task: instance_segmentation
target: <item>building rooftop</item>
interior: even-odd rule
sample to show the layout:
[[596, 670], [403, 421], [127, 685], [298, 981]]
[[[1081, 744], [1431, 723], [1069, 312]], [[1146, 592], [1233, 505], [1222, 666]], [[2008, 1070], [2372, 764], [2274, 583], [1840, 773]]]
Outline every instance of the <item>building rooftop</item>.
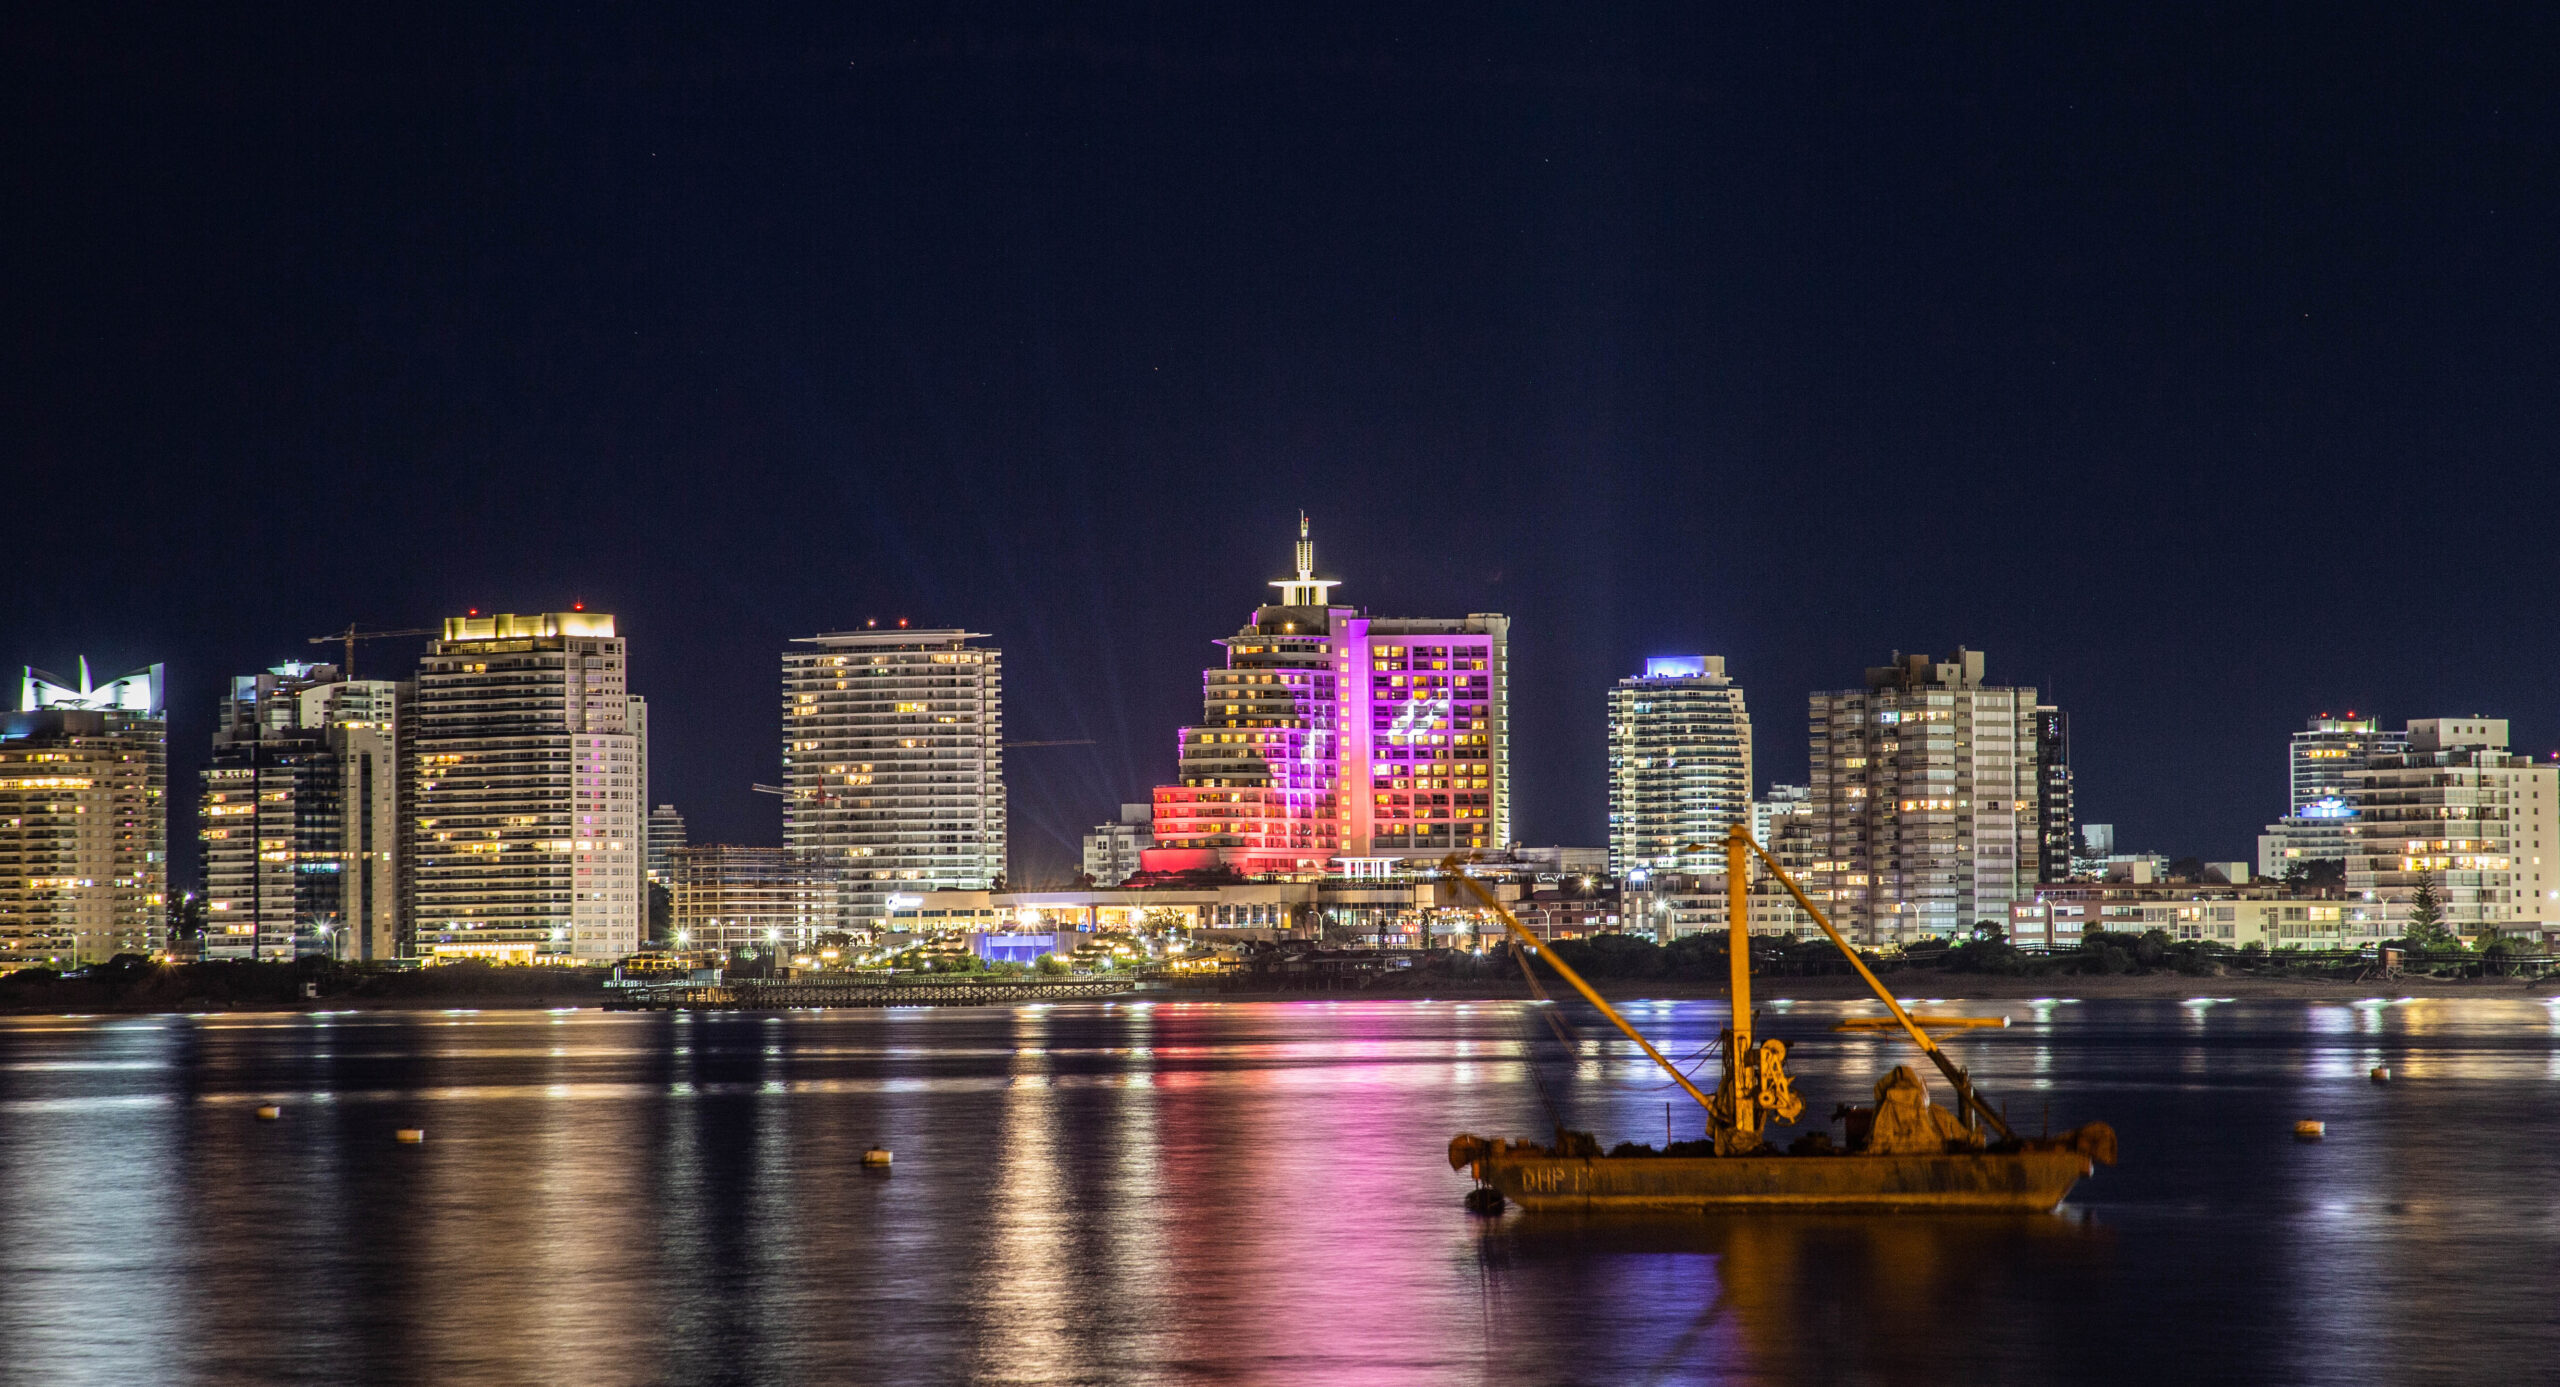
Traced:
[[24, 667], [20, 711], [29, 712], [50, 709], [133, 712], [155, 717], [163, 713], [164, 666], [156, 664], [93, 686], [85, 656], [79, 658], [77, 687], [50, 672]]
[[1985, 653], [1959, 647], [1951, 659], [1940, 662], [1925, 654], [1906, 655], [1897, 650], [1888, 666], [1867, 668], [1865, 681], [1870, 689], [1935, 687], [1956, 688], [1978, 688], [1982, 686], [1985, 668]]
[[615, 637], [615, 619], [611, 614], [572, 611], [531, 614], [497, 613], [486, 616], [472, 615], [444, 619], [442, 640], [449, 642], [570, 637]]
[[839, 647], [868, 647], [887, 648], [910, 645], [943, 645], [975, 640], [991, 639], [989, 633], [970, 632], [960, 628], [910, 628], [902, 625], [894, 628], [872, 628], [822, 633], [807, 637], [793, 638], [792, 643]]

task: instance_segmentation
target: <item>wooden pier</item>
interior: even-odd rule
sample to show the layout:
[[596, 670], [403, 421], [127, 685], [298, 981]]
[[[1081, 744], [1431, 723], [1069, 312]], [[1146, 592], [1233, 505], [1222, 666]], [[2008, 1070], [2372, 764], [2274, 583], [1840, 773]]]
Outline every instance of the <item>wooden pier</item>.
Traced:
[[1135, 978], [926, 982], [741, 980], [716, 984], [664, 983], [629, 989], [606, 1002], [606, 1010], [708, 1010], [759, 1011], [807, 1008], [1010, 1005], [1098, 999], [1131, 994], [1140, 986]]

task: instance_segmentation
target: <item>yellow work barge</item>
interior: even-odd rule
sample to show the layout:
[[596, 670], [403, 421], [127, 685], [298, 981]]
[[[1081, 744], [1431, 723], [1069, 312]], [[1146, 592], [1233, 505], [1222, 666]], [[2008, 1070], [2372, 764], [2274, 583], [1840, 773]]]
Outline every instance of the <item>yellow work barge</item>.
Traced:
[[[1479, 1182], [1469, 1207], [1495, 1213], [1507, 1199], [1532, 1210], [1619, 1207], [1722, 1209], [1769, 1208], [2050, 1210], [2082, 1176], [2116, 1159], [2113, 1129], [2095, 1121], [2058, 1137], [2021, 1138], [1875, 976], [1803, 890], [1743, 828], [1735, 825], [1726, 840], [1732, 1024], [1722, 1034], [1723, 1076], [1713, 1096], [1701, 1091], [1560, 958], [1524, 929], [1510, 910], [1450, 856], [1442, 865], [1502, 922], [1515, 948], [1542, 959], [1704, 1108], [1709, 1141], [1683, 1145], [1711, 1150], [1604, 1155], [1594, 1135], [1558, 1128], [1553, 1145], [1460, 1135], [1450, 1142], [1447, 1159]], [[1908, 1066], [1898, 1066], [1877, 1086], [1875, 1106], [1846, 1109], [1848, 1145], [1834, 1148], [1825, 1133], [1813, 1134], [1784, 1155], [1767, 1145], [1765, 1125], [1793, 1122], [1804, 1108], [1784, 1067], [1785, 1044], [1751, 1034], [1748, 867], [1755, 856], [1843, 953], [1890, 1015], [1856, 1020], [1899, 1026], [1952, 1086], [1957, 1112], [1930, 1106], [1924, 1082]], [[1929, 1018], [1930, 1024], [2007, 1024], [2004, 1018]]]

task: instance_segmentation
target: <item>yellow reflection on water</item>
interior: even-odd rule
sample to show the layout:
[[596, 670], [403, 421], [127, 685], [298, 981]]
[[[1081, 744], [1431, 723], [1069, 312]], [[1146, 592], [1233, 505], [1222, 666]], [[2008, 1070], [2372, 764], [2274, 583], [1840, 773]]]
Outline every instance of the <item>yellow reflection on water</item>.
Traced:
[[1077, 1307], [1069, 1284], [1068, 1261], [1072, 1221], [1058, 1143], [1057, 1094], [1048, 1082], [1047, 1011], [1023, 1007], [1015, 1013], [1012, 1030], [1017, 1050], [984, 1159], [992, 1162], [997, 1176], [989, 1196], [989, 1225], [968, 1298], [976, 1376], [1017, 1382], [1085, 1377], [1068, 1324]]
[[[2081, 1262], [2106, 1255], [2109, 1235], [2068, 1216], [1974, 1217], [1798, 1215], [1654, 1216], [1515, 1215], [1483, 1233], [1478, 1253], [1493, 1314], [1487, 1328], [1489, 1360], [1505, 1364], [1505, 1378], [1521, 1381], [1590, 1381], [1613, 1371], [1619, 1380], [1773, 1382], [1852, 1380], [1876, 1364], [1898, 1364], [1901, 1381], [1958, 1381], [1978, 1335], [2035, 1335], [2038, 1328], [1998, 1322], [2004, 1282], [2039, 1264]], [[1642, 1357], [1611, 1365], [1554, 1356], [1553, 1347], [1587, 1343], [1602, 1328]], [[1559, 1273], [1573, 1277], [1571, 1302], [1530, 1303], [1525, 1288], [1557, 1286]], [[1583, 1320], [1583, 1333], [1565, 1339], [1547, 1331], [1558, 1314]], [[1843, 1301], [1859, 1307], [1853, 1319], [1838, 1314]]]

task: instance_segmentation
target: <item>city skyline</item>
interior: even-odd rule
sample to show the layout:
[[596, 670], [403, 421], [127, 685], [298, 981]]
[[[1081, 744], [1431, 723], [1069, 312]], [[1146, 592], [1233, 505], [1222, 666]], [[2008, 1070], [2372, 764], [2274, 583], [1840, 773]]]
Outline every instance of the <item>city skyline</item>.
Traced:
[[[2191, 856], [2214, 861], [2260, 861], [2259, 840], [2272, 821], [2291, 808], [2290, 777], [2299, 770], [2285, 737], [2299, 741], [2299, 729], [2307, 722], [2316, 726], [2334, 717], [2323, 712], [2281, 720], [2288, 730], [2258, 745], [2251, 759], [2262, 764], [2226, 767], [2224, 777], [2239, 784], [2229, 797], [2240, 802], [2239, 819], [2255, 818], [2258, 826], [2229, 836], [2236, 842], [2177, 829], [2151, 829], [2125, 815], [2105, 813], [2104, 807], [2144, 798], [2140, 772], [2135, 783], [2093, 783], [2084, 764], [2075, 757], [2073, 795], [2076, 800], [2074, 822], [2113, 823], [2124, 851], [2161, 851], [2170, 857]], [[169, 765], [173, 820], [169, 852], [180, 890], [202, 881], [202, 846], [197, 840], [194, 798], [200, 791], [201, 777], [212, 764], [205, 742], [219, 729], [216, 717], [209, 715], [199, 724], [190, 715], [195, 703], [218, 708], [234, 678], [227, 675], [210, 681], [216, 691], [187, 702], [186, 674], [181, 668], [166, 716], [170, 728]], [[1029, 858], [1011, 855], [1016, 874], [1026, 880], [1066, 880], [1081, 867], [1083, 839], [1094, 823], [1114, 817], [1119, 805], [1144, 799], [1145, 786], [1137, 797], [1086, 804], [1061, 798], [1055, 768], [1044, 777], [1040, 760], [1010, 757], [1004, 773], [1014, 799], [1020, 799], [1020, 780], [1031, 778], [1052, 812], [1027, 843]], [[692, 841], [774, 846], [785, 841], [780, 814], [769, 809], [767, 822], [758, 824], [756, 811], [779, 803], [774, 797], [752, 794], [751, 785], [762, 777], [782, 773], [776, 766], [741, 766], [736, 774], [694, 778], [696, 786], [708, 781], [714, 806], [723, 798], [722, 789], [735, 789], [727, 815], [698, 809], [684, 785], [669, 778], [655, 780], [649, 794], [656, 803], [672, 803], [694, 827]], [[1599, 846], [1609, 842], [1605, 702], [1613, 681], [1595, 675], [1590, 692], [1598, 701], [1588, 718], [1597, 766], [1592, 803], [1567, 806], [1523, 803], [1516, 785], [1510, 796], [1513, 815], [1545, 823], [1588, 819], [1593, 826], [1587, 834], [1539, 835], [1514, 832], [1518, 842], [1531, 845], [1559, 843]], [[1805, 728], [1800, 719], [1784, 712], [1774, 719], [1762, 718], [1753, 733], [1754, 796], [1774, 785], [1804, 783], [1811, 775]], [[415, 679], [418, 661], [399, 640], [365, 644], [364, 668], [368, 675]], [[1023, 710], [1016, 704], [1016, 718], [1038, 726], [1055, 726], [1054, 711], [1046, 718], [1039, 709]], [[1139, 777], [1158, 785], [1172, 777], [1178, 762], [1168, 754], [1162, 770]], [[2270, 720], [2261, 709], [2239, 709], [2248, 726], [2258, 726]], [[2548, 761], [2560, 753], [2535, 753], [2520, 732], [2516, 739], [2523, 755]], [[1638, 665], [1693, 658], [1657, 652], [1638, 658]], [[2393, 717], [2445, 716], [2439, 709], [2381, 718], [2387, 734]], [[1198, 717], [1196, 702], [1184, 719], [1158, 734], [1164, 737]], [[640, 684], [648, 682], [646, 651], [634, 667]], [[699, 748], [680, 749], [680, 760], [699, 766]], [[671, 711], [663, 701], [647, 714], [656, 719]], [[662, 742], [653, 749], [652, 775], [658, 772], [655, 756], [670, 749]], [[855, 629], [850, 635], [879, 635], [876, 617], [873, 630]], [[89, 642], [91, 648], [121, 649], [114, 643]], [[1019, 841], [1017, 815], [1007, 826]], [[2501, 716], [2511, 727], [2530, 720]], [[689, 721], [690, 710], [674, 709], [679, 719]], [[2323, 706], [2346, 706], [2346, 700], [2330, 699]], [[893, 634], [901, 625], [894, 617], [886, 624]], [[1083, 784], [1093, 784], [1089, 776], [1069, 775]], [[2360, 720], [2370, 723], [2378, 716], [2368, 712]], [[85, 669], [88, 655], [74, 657]], [[1797, 693], [1810, 694], [1825, 686], [1819, 685]], [[1737, 683], [1754, 682], [1737, 672]], [[2503, 710], [2491, 709], [2484, 715], [2500, 716]], [[1532, 759], [1553, 761], [1552, 753]], [[343, 635], [329, 638], [332, 649]], [[807, 638], [787, 637], [785, 645]], [[919, 635], [926, 634], [921, 623], [915, 623]], [[991, 637], [1001, 647], [1001, 632]], [[778, 720], [772, 736], [781, 736]], [[278, 669], [295, 664], [287, 659]]]

